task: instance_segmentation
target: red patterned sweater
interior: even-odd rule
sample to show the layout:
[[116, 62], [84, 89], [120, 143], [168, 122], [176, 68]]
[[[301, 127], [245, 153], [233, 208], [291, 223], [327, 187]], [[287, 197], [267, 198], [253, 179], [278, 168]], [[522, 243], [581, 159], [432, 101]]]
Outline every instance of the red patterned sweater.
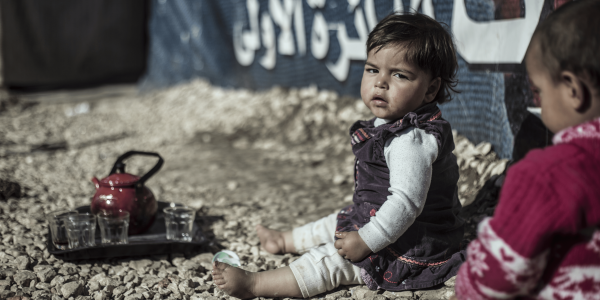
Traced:
[[521, 161], [509, 169], [494, 216], [481, 222], [478, 228], [478, 238], [468, 245], [468, 260], [460, 267], [455, 288], [457, 299], [600, 299], [600, 230], [596, 230], [600, 224], [600, 118], [564, 130], [556, 134], [553, 140], [554, 146], [532, 151]]

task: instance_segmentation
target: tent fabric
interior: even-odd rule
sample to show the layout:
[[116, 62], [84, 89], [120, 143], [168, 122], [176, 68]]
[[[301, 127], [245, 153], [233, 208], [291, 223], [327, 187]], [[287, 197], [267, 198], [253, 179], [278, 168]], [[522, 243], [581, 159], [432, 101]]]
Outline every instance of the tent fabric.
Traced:
[[75, 87], [107, 83], [136, 82], [145, 70], [147, 58], [147, 20], [149, 3], [145, 0], [87, 0], [83, 1], [75, 0], [0, 0], [0, 16], [2, 31], [2, 48], [3, 82], [6, 87], [14, 89], [26, 89], [40, 90], [65, 87]]
[[[413, 1], [421, 3], [417, 11], [432, 11], [435, 19], [451, 26], [456, 1], [464, 1], [468, 17], [476, 22], [488, 22], [500, 19], [524, 18], [526, 8], [524, 0], [426, 0], [420, 1], [392, 0], [297, 0], [182, 0], [176, 1], [152, 0], [149, 26], [150, 38], [148, 69], [140, 84], [142, 89], [160, 88], [201, 77], [209, 79], [212, 84], [230, 88], [267, 89], [274, 86], [303, 87], [314, 85], [321, 89], [334, 90], [340, 94], [360, 97], [359, 89], [365, 59], [358, 55], [349, 61], [347, 77], [335, 77], [328, 66], [337, 63], [344, 54], [339, 38], [340, 29], [343, 25], [349, 39], [357, 42], [361, 40], [360, 22], [367, 26], [391, 13], [401, 5], [406, 12]], [[523, 62], [508, 64], [469, 64], [459, 52], [458, 88], [460, 93], [454, 95], [454, 100], [441, 106], [443, 115], [457, 131], [476, 143], [489, 141], [501, 158], [511, 158], [514, 138], [527, 114], [526, 107], [533, 105]], [[326, 56], [320, 58], [313, 50], [312, 30], [319, 14], [326, 20], [329, 42]], [[292, 30], [292, 53], [283, 53], [281, 41], [285, 25]], [[271, 65], [264, 60], [269, 54], [269, 39], [274, 37], [276, 54], [272, 58]], [[242, 64], [236, 52], [236, 41], [243, 44], [247, 61]], [[545, 0], [541, 17], [547, 15], [554, 4], [554, 0]], [[271, 36], [267, 33], [270, 26], [275, 29]], [[288, 18], [280, 18], [284, 11]]]

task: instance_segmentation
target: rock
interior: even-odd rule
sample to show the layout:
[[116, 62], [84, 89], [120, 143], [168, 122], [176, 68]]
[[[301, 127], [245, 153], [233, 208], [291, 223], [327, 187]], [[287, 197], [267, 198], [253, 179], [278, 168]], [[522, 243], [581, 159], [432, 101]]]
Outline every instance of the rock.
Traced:
[[32, 293], [36, 291], [35, 287], [24, 287], [20, 289], [20, 293], [21, 292], [25, 295], [32, 295]]
[[190, 297], [190, 300], [214, 300], [219, 299], [209, 293], [205, 292], [201, 294], [200, 295], [196, 294]]
[[24, 287], [29, 287], [30, 283], [35, 280], [37, 279], [37, 277], [33, 272], [25, 270], [22, 270], [17, 272], [14, 276], [14, 280], [19, 286]]
[[325, 297], [327, 299], [336, 299], [345, 297], [349, 297], [351, 296], [351, 292], [347, 290], [342, 290], [326, 294]]
[[93, 294], [93, 296], [94, 300], [108, 300], [109, 298], [106, 292], [104, 291], [98, 291]]
[[362, 286], [352, 290], [352, 294], [353, 298], [358, 299], [362, 299], [374, 297], [378, 294], [376, 292], [369, 289], [364, 286]]
[[182, 266], [186, 259], [183, 257], [175, 257], [177, 258], [173, 258], [172, 262], [174, 266], [178, 267]]
[[68, 263], [66, 263], [59, 269], [58, 274], [65, 275], [70, 275], [77, 274], [78, 272], [77, 266], [74, 264]]
[[172, 293], [176, 295], [178, 295], [180, 294], [179, 289], [177, 285], [177, 283], [173, 282], [171, 283], [167, 286], [167, 289], [171, 290]]
[[104, 272], [100, 272], [102, 273], [99, 273], [95, 275], [90, 278], [90, 282], [93, 281], [99, 282], [99, 280], [107, 277], [105, 273]]
[[198, 272], [206, 272], [206, 269], [199, 263], [192, 260], [187, 260], [183, 262], [182, 266], [181, 266], [183, 270], [187, 271], [190, 270]]
[[126, 300], [139, 300], [144, 299], [144, 296], [141, 294], [136, 293], [129, 295], [124, 298]]
[[35, 285], [35, 287], [36, 289], [41, 290], [50, 290], [51, 288], [50, 284], [49, 283], [41, 282], [40, 282]]
[[129, 269], [129, 267], [120, 265], [118, 266], [116, 266], [109, 270], [109, 275], [113, 275], [124, 276], [128, 273]]
[[37, 266], [35, 268], [34, 266], [34, 271], [37, 275], [40, 281], [46, 283], [51, 281], [57, 274], [51, 266], [45, 266], [36, 270]]
[[415, 294], [411, 291], [407, 291], [395, 292], [385, 291], [382, 295], [387, 298], [390, 299], [412, 299], [414, 295]]
[[88, 290], [91, 292], [99, 291], [101, 289], [100, 284], [96, 281], [90, 281], [88, 284]]
[[486, 142], [482, 142], [476, 146], [475, 151], [478, 155], [484, 156], [488, 154], [491, 150], [492, 149], [492, 145], [490, 143]]
[[417, 291], [414, 293], [418, 298], [420, 300], [430, 300], [449, 299], [452, 295], [453, 297], [454, 293], [453, 289], [447, 288], [440, 288], [442, 289], [432, 290]]
[[136, 276], [133, 274], [129, 274], [127, 275], [123, 278], [123, 282], [126, 283], [127, 283], [133, 280]]
[[5, 290], [0, 292], [0, 299], [7, 299], [14, 296], [15, 294], [16, 293], [10, 290]]
[[45, 290], [37, 290], [32, 293], [32, 299], [35, 300], [48, 300], [52, 299], [52, 295], [49, 291]]
[[[169, 295], [173, 292], [170, 289], [166, 288], [159, 287], [158, 290], [158, 294], [159, 294], [164, 297]], [[155, 296], [156, 298], [156, 295]]]
[[147, 276], [142, 280], [141, 285], [143, 287], [152, 288], [163, 279], [155, 276]]
[[13, 278], [13, 277], [17, 272], [17, 270], [11, 268], [8, 268], [0, 270], [0, 279]]
[[27, 256], [23, 256], [23, 255], [17, 257], [14, 262], [19, 270], [29, 270], [32, 262], [32, 259]]
[[198, 284], [190, 279], [186, 279], [186, 280], [181, 281], [178, 286], [180, 293], [190, 296], [194, 294], [194, 290], [197, 285]]
[[143, 293], [142, 291], [142, 296], [146, 299], [152, 299], [154, 297], [154, 293], [149, 291], [144, 291]]
[[456, 276], [451, 277], [450, 279], [445, 282], [444, 281], [444, 285], [449, 287], [453, 287], [455, 286]]
[[112, 292], [113, 297], [115, 297], [124, 293], [125, 291], [126, 293], [126, 288], [123, 286], [119, 286], [115, 288], [114, 288]]
[[213, 254], [211, 253], [202, 253], [190, 259], [199, 263], [207, 263], [211, 265], [212, 265]]
[[157, 281], [156, 285], [160, 288], [167, 288], [167, 287], [170, 283], [170, 281], [166, 278], [161, 279], [158, 283]]
[[51, 280], [50, 284], [52, 287], [56, 287], [58, 285], [62, 285], [66, 280], [64, 276], [57, 275]]
[[212, 286], [208, 284], [201, 284], [195, 288], [195, 291], [199, 292], [203, 292], [205, 291], [210, 292], [212, 288]]
[[83, 287], [79, 282], [75, 281], [73, 282], [69, 282], [62, 285], [61, 290], [60, 290], [62, 295], [66, 298], [79, 296], [83, 290]]
[[117, 287], [117, 286], [109, 284], [110, 285], [105, 286], [102, 290], [108, 293], [108, 294], [112, 294]]
[[152, 266], [152, 261], [149, 259], [143, 259], [139, 260], [134, 260], [130, 262], [129, 267], [143, 273], [145, 272], [145, 268], [150, 266], [151, 264]]
[[0, 200], [7, 200], [10, 198], [19, 198], [22, 196], [21, 189], [21, 185], [18, 183], [0, 179]]

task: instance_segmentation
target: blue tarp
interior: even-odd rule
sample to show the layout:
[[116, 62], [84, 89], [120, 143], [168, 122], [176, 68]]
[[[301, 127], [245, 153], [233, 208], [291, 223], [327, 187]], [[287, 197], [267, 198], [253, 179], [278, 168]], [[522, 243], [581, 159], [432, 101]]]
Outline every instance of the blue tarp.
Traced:
[[[267, 89], [273, 86], [302, 87], [315, 85], [322, 89], [334, 90], [343, 95], [360, 96], [359, 89], [364, 64], [366, 36], [377, 22], [393, 11], [410, 11], [411, 1], [388, 0], [152, 0], [150, 23], [150, 47], [147, 73], [141, 83], [143, 89], [165, 87], [199, 77], [207, 78], [215, 85], [256, 90]], [[523, 54], [532, 32], [540, 17], [546, 13], [548, 5], [536, 0], [523, 0], [509, 20], [504, 15], [509, 4], [520, 4], [521, 0], [506, 0], [503, 7], [495, 6], [495, 2], [487, 0], [412, 0], [412, 8], [429, 15], [446, 24], [456, 38], [459, 59], [458, 88], [462, 93], [454, 95], [454, 100], [441, 106], [444, 117], [449, 120], [454, 128], [474, 142], [489, 141], [501, 157], [510, 158], [515, 134], [531, 100], [522, 65]], [[504, 78], [513, 74], [521, 80], [512, 80], [508, 87]]]

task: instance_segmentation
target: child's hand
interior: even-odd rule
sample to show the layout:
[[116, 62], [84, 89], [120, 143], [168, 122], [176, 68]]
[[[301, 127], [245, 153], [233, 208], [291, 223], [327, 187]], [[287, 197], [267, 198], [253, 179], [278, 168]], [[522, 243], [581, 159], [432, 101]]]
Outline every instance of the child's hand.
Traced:
[[353, 231], [349, 232], [336, 232], [335, 234], [338, 239], [334, 244], [335, 248], [338, 249], [338, 254], [352, 262], [357, 262], [362, 260], [372, 252], [360, 236], [357, 231]]

